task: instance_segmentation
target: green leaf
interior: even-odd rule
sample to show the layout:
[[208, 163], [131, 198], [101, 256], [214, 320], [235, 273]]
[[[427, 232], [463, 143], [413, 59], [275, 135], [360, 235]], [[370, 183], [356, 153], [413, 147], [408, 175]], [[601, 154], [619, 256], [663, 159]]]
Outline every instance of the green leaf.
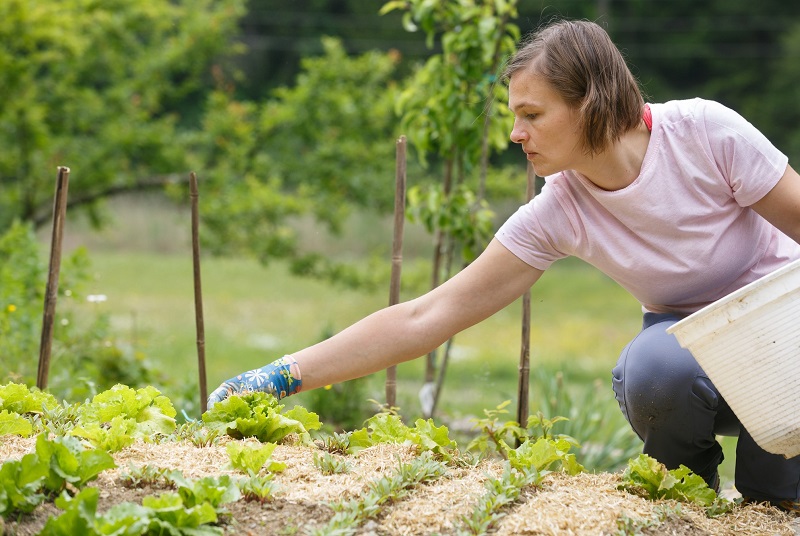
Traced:
[[379, 11], [379, 15], [383, 15], [397, 9], [401, 9], [405, 8], [406, 2], [405, 0], [393, 0], [383, 5]]
[[670, 492], [665, 495], [666, 498], [671, 498], [688, 502], [693, 502], [705, 506], [709, 506], [713, 504], [717, 496], [716, 492], [709, 487], [703, 478], [698, 475], [693, 473], [685, 466], [681, 465], [678, 469], [669, 472], [674, 476], [675, 482], [671, 487]]
[[223, 505], [228, 503], [237, 501], [240, 497], [240, 491], [235, 481], [228, 475], [202, 477], [197, 480], [189, 481], [182, 485], [178, 486], [178, 493], [182, 500], [185, 507], [190, 508], [206, 503], [217, 509]]
[[[257, 474], [271, 456], [278, 444], [272, 443], [259, 444], [258, 446], [253, 446], [237, 442], [231, 442], [226, 445], [226, 450], [230, 459], [233, 468], [243, 472]], [[274, 462], [268, 469], [272, 471], [285, 469], [285, 464]]]
[[116, 467], [114, 460], [107, 452], [96, 449], [85, 450], [77, 438], [69, 436], [57, 437], [49, 441], [43, 433], [37, 437], [36, 448], [36, 453], [42, 463], [49, 466], [50, 470], [46, 477], [44, 485], [48, 490], [59, 493], [68, 482], [80, 488], [88, 482], [93, 480], [104, 470]]
[[103, 450], [97, 449], [89, 449], [79, 453], [79, 459], [78, 480], [74, 483], [78, 487], [82, 487], [87, 483], [96, 479], [101, 472], [108, 469], [116, 468], [117, 466], [114, 460], [108, 453]]
[[362, 428], [351, 433], [349, 438], [349, 442], [347, 450], [348, 454], [354, 454], [366, 448], [373, 446], [375, 443], [371, 440], [369, 432], [366, 428]]
[[30, 436], [32, 432], [32, 424], [26, 419], [15, 412], [11, 412], [7, 410], [2, 410], [0, 413], [0, 436], [7, 435], [18, 435], [24, 437]]
[[404, 29], [409, 32], [416, 32], [418, 28], [414, 21], [411, 12], [403, 13], [402, 20], [402, 24]]
[[90, 403], [82, 405], [79, 409], [79, 423], [83, 426], [99, 425], [112, 422], [115, 418], [120, 417], [132, 420], [135, 424], [131, 435], [135, 437], [147, 437], [159, 433], [167, 435], [175, 431], [175, 418], [176, 412], [168, 398], [162, 395], [156, 388], [149, 386], [137, 390], [118, 384], [108, 390], [97, 394]]
[[55, 397], [48, 393], [35, 389], [29, 389], [25, 384], [10, 383], [0, 386], [0, 410], [5, 410], [22, 415], [28, 413], [41, 413], [44, 406], [48, 409], [53, 409], [59, 405]]
[[317, 415], [302, 408], [293, 408], [284, 415], [280, 413], [284, 406], [279, 404], [274, 396], [260, 391], [239, 396], [231, 396], [217, 404], [203, 415], [203, 421], [212, 429], [223, 430], [229, 435], [237, 439], [248, 437], [255, 437], [263, 442], [278, 443], [290, 434], [295, 433], [301, 435], [307, 434], [309, 429], [318, 429], [321, 425]]
[[403, 443], [411, 439], [408, 437], [413, 433], [402, 421], [398, 415], [386, 413], [380, 413], [367, 420], [367, 426], [371, 431], [371, 440], [375, 443]]
[[303, 406], [295, 406], [284, 414], [289, 418], [298, 421], [306, 431], [317, 430], [321, 428], [322, 424], [320, 421], [319, 417], [316, 413], [310, 412]]
[[96, 519], [95, 525], [99, 533], [104, 535], [123, 536], [137, 536], [143, 534], [148, 534], [147, 530], [150, 525], [152, 513], [150, 509], [146, 508], [141, 505], [128, 502], [123, 502], [115, 505], [108, 509], [104, 515]]
[[553, 463], [560, 462], [564, 470], [574, 475], [573, 471], [580, 472], [583, 468], [569, 451], [572, 443], [564, 439], [553, 439], [541, 437], [535, 441], [526, 441], [516, 449], [508, 451], [508, 460], [513, 468], [522, 470], [531, 467], [541, 472], [549, 469]]
[[16, 511], [26, 513], [30, 512], [46, 498], [40, 492], [49, 468], [45, 464], [41, 463], [37, 455], [31, 453], [25, 455], [19, 460], [7, 461], [0, 466], [0, 515], [5, 516]]
[[437, 428], [432, 419], [424, 420], [420, 418], [415, 421], [415, 427], [418, 434], [419, 444], [423, 451], [431, 451], [447, 461], [452, 458], [452, 450], [456, 449], [457, 445], [449, 436], [449, 430], [444, 424]]
[[[169, 534], [173, 532], [159, 532], [166, 530], [184, 529], [179, 534], [187, 529], [195, 529], [205, 524], [217, 522], [217, 514], [215, 508], [207, 501], [192, 507], [185, 507], [183, 500], [179, 494], [170, 492], [155, 496], [147, 496], [142, 499], [142, 505], [151, 510], [153, 519], [150, 525], [150, 533], [161, 534]], [[222, 534], [222, 530], [215, 527], [207, 527], [209, 534]]]
[[71, 536], [75, 535], [90, 536], [100, 535], [95, 526], [95, 521], [99, 491], [95, 488], [86, 488], [73, 497], [64, 491], [56, 500], [55, 505], [65, 511], [59, 516], [50, 518], [40, 534], [44, 536]]
[[641, 489], [653, 500], [664, 498], [696, 503], [705, 506], [711, 506], [717, 497], [716, 493], [712, 490], [700, 476], [693, 473], [687, 467], [682, 465], [673, 470], [667, 470], [665, 466], [650, 456], [642, 454], [636, 458], [628, 461], [628, 466], [623, 474], [621, 487], [633, 490], [637, 488]]
[[646, 492], [648, 496], [655, 499], [659, 496], [659, 490], [662, 489], [662, 483], [668, 475], [666, 467], [653, 458], [645, 454], [641, 454], [636, 458], [629, 460], [628, 465], [623, 475], [623, 481], [630, 485], [641, 487]]
[[117, 452], [126, 447], [131, 445], [135, 440], [133, 434], [136, 427], [135, 420], [119, 415], [112, 418], [110, 422], [103, 425], [99, 423], [90, 423], [77, 426], [70, 431], [68, 434], [86, 439], [96, 447], [112, 453]]

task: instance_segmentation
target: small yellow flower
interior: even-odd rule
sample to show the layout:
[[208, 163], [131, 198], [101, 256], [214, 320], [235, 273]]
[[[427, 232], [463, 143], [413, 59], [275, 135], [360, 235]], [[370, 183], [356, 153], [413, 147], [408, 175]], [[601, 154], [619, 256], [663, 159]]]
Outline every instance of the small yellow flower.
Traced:
[[330, 390], [332, 389], [332, 385], [330, 384], [325, 386], [324, 387], [325, 390]]
[[14, 304], [11, 304], [7, 306], [7, 311], [11, 313], [15, 312], [17, 308], [16, 307]]

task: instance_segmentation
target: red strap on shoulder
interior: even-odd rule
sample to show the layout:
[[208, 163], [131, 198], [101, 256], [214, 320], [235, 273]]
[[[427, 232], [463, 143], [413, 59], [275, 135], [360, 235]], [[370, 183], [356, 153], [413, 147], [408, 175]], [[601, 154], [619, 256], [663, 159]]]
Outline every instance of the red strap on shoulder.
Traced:
[[652, 131], [652, 113], [650, 108], [648, 104], [644, 104], [643, 115], [643, 119], [649, 131]]

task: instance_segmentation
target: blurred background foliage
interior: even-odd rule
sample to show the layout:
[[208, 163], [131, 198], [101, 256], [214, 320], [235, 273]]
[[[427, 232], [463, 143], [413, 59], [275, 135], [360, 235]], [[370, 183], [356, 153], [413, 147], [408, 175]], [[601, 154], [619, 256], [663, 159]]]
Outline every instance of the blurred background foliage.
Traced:
[[[69, 201], [71, 225], [80, 217], [98, 232], [114, 226], [113, 200], [154, 191], [183, 207], [189, 170], [197, 172], [201, 188], [203, 250], [225, 257], [250, 256], [265, 266], [281, 258], [294, 272], [373, 292], [388, 285], [387, 242], [378, 253], [362, 249], [372, 228], [353, 226], [353, 219], [369, 214], [384, 218], [392, 211], [395, 139], [409, 134], [410, 216], [424, 223], [431, 236], [447, 226], [464, 239], [464, 253], [451, 263], [458, 268], [491, 233], [486, 222], [498, 223], [525, 198], [525, 172], [518, 150], [507, 148], [508, 115], [503, 108], [504, 87], [492, 84], [499, 65], [492, 56], [495, 49], [505, 58], [516, 38], [555, 18], [588, 18], [605, 26], [626, 57], [650, 102], [699, 96], [719, 101], [741, 112], [794, 161], [800, 152], [800, 3], [781, 0], [551, 0], [441, 0], [412, 0], [389, 3], [354, 0], [8, 0], [0, 3], [0, 363], [7, 378], [30, 381], [35, 372], [45, 272], [40, 240], [50, 223], [56, 166], [72, 168]], [[115, 329], [113, 322], [84, 303], [92, 282], [91, 251], [75, 250], [64, 260], [55, 351], [72, 364], [51, 375], [52, 388], [76, 400], [111, 382], [175, 384]], [[432, 276], [404, 267], [404, 292], [424, 292]], [[321, 406], [329, 405], [338, 391], [362, 394], [362, 387], [318, 392]], [[193, 385], [180, 384], [190, 411]], [[458, 196], [448, 205], [447, 176]], [[467, 223], [467, 233], [452, 221], [457, 212]], [[344, 248], [335, 239], [347, 232], [353, 236]], [[453, 210], [465, 198], [472, 210]], [[323, 242], [308, 227], [325, 229]], [[408, 257], [428, 256], [415, 249]]]

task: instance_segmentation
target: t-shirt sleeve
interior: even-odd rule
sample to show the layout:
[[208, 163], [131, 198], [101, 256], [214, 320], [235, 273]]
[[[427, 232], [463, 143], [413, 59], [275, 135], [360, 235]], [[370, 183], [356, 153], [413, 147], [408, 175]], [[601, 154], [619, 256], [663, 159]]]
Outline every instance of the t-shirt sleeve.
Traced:
[[735, 199], [740, 206], [749, 206], [763, 198], [777, 183], [784, 173], [788, 162], [788, 157], [776, 148], [758, 129], [736, 112], [718, 103], [711, 101], [703, 101], [698, 99], [702, 106], [697, 128], [704, 129], [708, 140], [711, 157], [728, 183]]
[[551, 187], [547, 185], [532, 201], [521, 207], [500, 227], [495, 236], [497, 240], [519, 258], [536, 269], [545, 270], [554, 262], [569, 255], [567, 250], [572, 227]]

